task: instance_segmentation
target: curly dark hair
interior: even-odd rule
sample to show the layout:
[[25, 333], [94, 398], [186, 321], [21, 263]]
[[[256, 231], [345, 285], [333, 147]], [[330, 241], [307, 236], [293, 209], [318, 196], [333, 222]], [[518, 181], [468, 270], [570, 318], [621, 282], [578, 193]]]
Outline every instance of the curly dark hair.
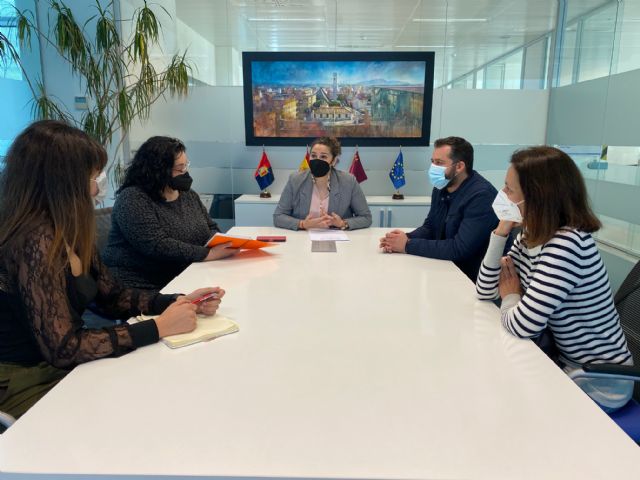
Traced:
[[151, 198], [157, 201], [162, 201], [162, 193], [172, 176], [172, 171], [175, 159], [182, 153], [186, 151], [186, 147], [179, 139], [163, 136], [155, 136], [150, 138], [137, 150], [131, 163], [126, 169], [124, 182], [118, 190], [117, 194], [131, 186], [137, 186], [147, 193]]
[[314, 145], [319, 144], [329, 147], [331, 153], [334, 158], [338, 157], [342, 152], [340, 143], [338, 139], [334, 137], [321, 137], [314, 140], [311, 144], [310, 148], [312, 149]]

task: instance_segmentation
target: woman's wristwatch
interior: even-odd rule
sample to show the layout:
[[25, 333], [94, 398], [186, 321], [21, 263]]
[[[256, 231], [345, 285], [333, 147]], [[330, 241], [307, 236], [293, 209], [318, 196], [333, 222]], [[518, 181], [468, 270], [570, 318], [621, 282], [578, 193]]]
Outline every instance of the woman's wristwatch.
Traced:
[[343, 226], [339, 229], [343, 230], [347, 230], [349, 229], [349, 225], [347, 221], [343, 220]]

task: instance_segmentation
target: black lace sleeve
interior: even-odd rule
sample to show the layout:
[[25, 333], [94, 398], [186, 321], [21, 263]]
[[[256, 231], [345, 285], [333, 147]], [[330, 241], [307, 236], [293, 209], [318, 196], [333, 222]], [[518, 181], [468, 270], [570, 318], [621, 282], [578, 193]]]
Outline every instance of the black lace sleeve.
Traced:
[[142, 331], [154, 329], [157, 342], [157, 329], [154, 321], [142, 322], [133, 328], [126, 324], [106, 329], [95, 330], [83, 328], [83, 323], [70, 309], [67, 293], [67, 280], [65, 268], [51, 268], [47, 263], [47, 257], [53, 238], [51, 228], [41, 227], [26, 238], [23, 252], [16, 260], [15, 268], [17, 279], [18, 293], [23, 304], [26, 318], [45, 360], [56, 367], [69, 369], [77, 364], [104, 357], [121, 355], [141, 345], [136, 339]]
[[125, 288], [112, 277], [108, 269], [102, 262], [97, 253], [93, 255], [92, 266], [92, 273], [97, 282], [98, 290], [96, 298], [96, 304], [100, 311], [113, 318], [125, 319], [141, 314], [160, 314], [174, 301], [177, 295], [164, 295], [155, 291]]

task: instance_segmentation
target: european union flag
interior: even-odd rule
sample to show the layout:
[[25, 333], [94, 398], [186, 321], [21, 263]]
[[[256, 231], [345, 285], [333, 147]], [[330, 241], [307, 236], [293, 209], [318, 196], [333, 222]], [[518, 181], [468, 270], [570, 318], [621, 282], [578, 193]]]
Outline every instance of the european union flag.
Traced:
[[404, 172], [403, 156], [402, 151], [400, 151], [389, 174], [389, 176], [393, 184], [395, 189], [397, 190], [406, 184]]

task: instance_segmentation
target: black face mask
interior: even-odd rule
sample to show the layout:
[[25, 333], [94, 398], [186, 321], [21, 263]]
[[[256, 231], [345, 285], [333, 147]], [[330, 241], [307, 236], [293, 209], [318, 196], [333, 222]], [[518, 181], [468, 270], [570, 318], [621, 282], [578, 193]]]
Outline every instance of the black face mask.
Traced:
[[312, 175], [315, 177], [324, 177], [330, 171], [331, 165], [323, 160], [317, 159], [312, 159], [309, 161], [309, 165]]
[[184, 172], [186, 173], [170, 178], [168, 185], [172, 189], [184, 192], [190, 190], [193, 180], [189, 173], [190, 172]]

